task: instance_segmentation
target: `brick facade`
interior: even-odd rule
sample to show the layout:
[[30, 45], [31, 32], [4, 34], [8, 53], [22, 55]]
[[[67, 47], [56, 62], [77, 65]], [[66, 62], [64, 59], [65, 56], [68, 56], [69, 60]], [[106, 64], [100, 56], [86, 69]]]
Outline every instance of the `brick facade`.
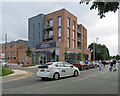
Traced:
[[[24, 43], [20, 42], [20, 43], [16, 41], [12, 42], [5, 44], [2, 45], [2, 53], [5, 53], [6, 51], [6, 57], [8, 62], [11, 63], [16, 63], [20, 62], [21, 63], [22, 59], [24, 63], [25, 61], [25, 63], [30, 62], [31, 63], [30, 59], [27, 57], [25, 51], [27, 50], [28, 46], [28, 44], [27, 44], [23, 42]], [[19, 39], [18, 41], [20, 41]]]
[[[91, 52], [87, 49], [87, 29], [81, 24], [77, 24], [77, 17], [72, 14], [65, 9], [61, 9], [61, 10], [56, 11], [49, 14], [46, 14], [45, 17], [45, 36], [48, 36], [46, 35], [51, 34], [47, 32], [52, 31], [53, 31], [53, 36], [52, 40], [48, 41], [50, 40], [44, 39], [44, 40], [43, 44], [47, 42], [58, 42], [59, 44], [59, 61], [64, 61], [64, 51], [66, 47], [67, 49], [67, 50], [71, 51], [78, 52], [82, 53], [87, 54], [89, 55], [89, 60], [92, 58], [90, 56]], [[47, 26], [49, 25], [48, 22], [49, 20], [53, 21], [51, 28], [52, 29], [48, 29]], [[59, 36], [58, 35], [58, 28], [61, 28], [61, 37], [60, 35], [61, 41], [58, 40]], [[79, 37], [81, 40], [81, 42], [79, 42], [78, 41], [78, 28], [81, 31], [81, 35], [80, 33]], [[58, 20], [59, 16], [61, 19], [61, 26], [58, 26]], [[68, 17], [70, 20], [70, 26], [68, 27]], [[70, 36], [68, 39], [68, 29], [70, 30]], [[75, 23], [75, 29], [73, 29], [73, 20]], [[73, 30], [75, 33], [75, 40], [73, 37]], [[68, 40], [70, 40], [70, 47], [68, 47]], [[73, 41], [75, 41], [75, 48], [73, 48]], [[79, 47], [78, 45], [78, 44], [79, 43], [80, 45]], [[44, 49], [40, 49], [38, 50], [42, 50]], [[77, 48], [80, 47], [78, 48], [82, 48], [80, 49]], [[82, 57], [81, 57], [82, 59], [84, 58]], [[48, 49], [50, 48], [45, 48]]]

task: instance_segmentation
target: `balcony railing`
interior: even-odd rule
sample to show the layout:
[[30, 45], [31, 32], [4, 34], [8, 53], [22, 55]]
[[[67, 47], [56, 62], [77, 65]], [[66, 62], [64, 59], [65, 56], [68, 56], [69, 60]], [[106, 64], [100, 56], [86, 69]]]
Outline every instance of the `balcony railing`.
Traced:
[[53, 35], [44, 35], [44, 39], [46, 40], [47, 39], [52, 39], [53, 37]]
[[80, 42], [81, 42], [81, 40], [78, 36], [77, 38], [77, 41]]
[[81, 34], [81, 31], [79, 30], [77, 30], [77, 33]]
[[48, 24], [45, 28], [46, 30], [54, 28], [53, 27], [53, 26]]

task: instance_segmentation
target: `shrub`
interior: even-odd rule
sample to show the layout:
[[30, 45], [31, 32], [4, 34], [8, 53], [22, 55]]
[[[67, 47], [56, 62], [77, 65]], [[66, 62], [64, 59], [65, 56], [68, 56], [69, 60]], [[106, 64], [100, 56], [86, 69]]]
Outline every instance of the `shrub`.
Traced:
[[8, 75], [14, 73], [14, 71], [12, 69], [4, 67], [2, 67], [2, 76]]
[[35, 64], [23, 64], [22, 67], [24, 67], [35, 66]]

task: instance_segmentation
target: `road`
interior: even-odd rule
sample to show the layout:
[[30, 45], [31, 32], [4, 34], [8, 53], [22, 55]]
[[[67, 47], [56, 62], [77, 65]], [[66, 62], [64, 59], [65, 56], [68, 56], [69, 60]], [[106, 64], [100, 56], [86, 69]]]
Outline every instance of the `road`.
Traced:
[[29, 71], [33, 73], [33, 75], [26, 78], [21, 79], [9, 82], [6, 82], [2, 84], [3, 86], [2, 85], [3, 90], [3, 94], [118, 94], [118, 70], [113, 72], [111, 72], [107, 69], [109, 69], [109, 66], [107, 66], [100, 71], [100, 70], [97, 69], [99, 68], [87, 70], [81, 71], [81, 74], [77, 77], [70, 77], [62, 78], [59, 80], [44, 80], [38, 79], [36, 75], [37, 70], [36, 66], [35, 68], [23, 68], [19, 67], [16, 65], [15, 65], [11, 67], [13, 67], [13, 69], [18, 69], [25, 70]]

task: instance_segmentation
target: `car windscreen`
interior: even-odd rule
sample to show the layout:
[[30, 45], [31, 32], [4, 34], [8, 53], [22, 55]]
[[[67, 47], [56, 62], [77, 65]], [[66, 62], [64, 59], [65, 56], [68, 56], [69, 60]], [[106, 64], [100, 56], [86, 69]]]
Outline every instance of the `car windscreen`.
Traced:
[[40, 68], [48, 68], [48, 66], [54, 64], [52, 63], [47, 63], [43, 64], [37, 67]]

